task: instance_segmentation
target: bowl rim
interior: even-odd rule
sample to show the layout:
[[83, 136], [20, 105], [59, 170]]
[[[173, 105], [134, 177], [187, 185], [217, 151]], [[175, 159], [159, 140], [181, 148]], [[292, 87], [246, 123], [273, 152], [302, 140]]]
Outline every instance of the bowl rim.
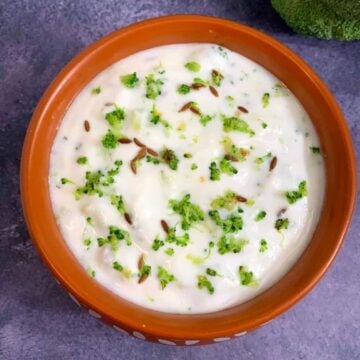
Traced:
[[[341, 129], [347, 152], [349, 177], [348, 202], [339, 237], [331, 254], [316, 272], [312, 274], [306, 285], [293, 291], [286, 300], [276, 305], [264, 315], [249, 321], [244, 329], [243, 324], [231, 324], [225, 329], [210, 329], [202, 334], [198, 332], [195, 337], [201, 340], [208, 340], [213, 337], [222, 337], [253, 329], [270, 321], [300, 301], [319, 282], [334, 260], [343, 242], [353, 214], [356, 202], [357, 164], [350, 134], [346, 122], [334, 97], [320, 78], [298, 55], [275, 39], [259, 31], [245, 25], [229, 20], [216, 17], [199, 15], [170, 15], [149, 19], [118, 29], [103, 37], [88, 46], [74, 57], [56, 76], [42, 96], [34, 112], [27, 130], [21, 157], [20, 176], [20, 188], [23, 211], [26, 223], [33, 242], [45, 263], [52, 273], [70, 293], [74, 295], [87, 307], [103, 315], [113, 323], [122, 325], [127, 329], [142, 331], [142, 325], [134, 321], [125, 315], [116, 315], [107, 309], [101, 309], [82, 294], [80, 290], [66, 280], [61, 271], [53, 265], [39, 241], [37, 222], [29, 204], [35, 199], [29, 189], [31, 180], [31, 165], [33, 161], [34, 150], [42, 120], [46, 116], [49, 106], [55, 99], [58, 91], [67, 77], [73, 76], [77, 69], [82, 67], [82, 62], [96, 52], [99, 52], [116, 38], [137, 31], [145, 31], [153, 26], [191, 21], [198, 23], [215, 24], [220, 26], [235, 28], [240, 32], [248, 34], [258, 41], [266, 42], [273, 48], [284, 55], [287, 59], [297, 65], [316, 87], [333, 112]], [[145, 332], [161, 338], [188, 339], [191, 329], [182, 329], [169, 335], [168, 330], [148, 324]], [[199, 315], [185, 315], [185, 317], [194, 319]], [[176, 314], [164, 314], [170, 317], [176, 318]], [[212, 317], [215, 313], [203, 314]], [[145, 311], [154, 311], [139, 307]]]

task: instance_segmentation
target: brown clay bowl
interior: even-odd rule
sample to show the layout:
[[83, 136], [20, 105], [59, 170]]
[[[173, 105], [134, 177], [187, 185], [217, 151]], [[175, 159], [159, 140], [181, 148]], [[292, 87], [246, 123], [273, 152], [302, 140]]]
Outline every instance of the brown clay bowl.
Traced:
[[[28, 129], [22, 155], [21, 170], [21, 194], [26, 222], [32, 238], [42, 258], [55, 277], [77, 303], [91, 314], [122, 332], [139, 338], [170, 345], [189, 345], [213, 343], [240, 336], [266, 323], [291, 307], [308, 293], [322, 277], [334, 259], [341, 245], [352, 215], [356, 196], [356, 163], [351, 139], [343, 116], [334, 98], [324, 84], [307, 64], [286, 47], [265, 34], [234, 22], [210, 17], [184, 15], [164, 17], [145, 21], [116, 31], [93, 44], [76, 56], [60, 73], [45, 92], [34, 113]], [[50, 201], [48, 178], [50, 150], [59, 125], [69, 105], [84, 86], [97, 74], [113, 63], [129, 55], [148, 48], [169, 44], [195, 42], [217, 43], [249, 58], [266, 68], [286, 84], [301, 102], [309, 114], [318, 132], [326, 165], [326, 195], [323, 209], [318, 225], [310, 243], [301, 257], [285, 276], [271, 288], [246, 303], [213, 313], [197, 315], [179, 315], [151, 311], [124, 300], [110, 292], [89, 277], [66, 246], [55, 220]]]

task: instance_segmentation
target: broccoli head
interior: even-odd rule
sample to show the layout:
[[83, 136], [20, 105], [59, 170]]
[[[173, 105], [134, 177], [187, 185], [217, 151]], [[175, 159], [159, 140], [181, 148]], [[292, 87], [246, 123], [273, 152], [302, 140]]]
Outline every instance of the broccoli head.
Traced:
[[353, 40], [360, 40], [360, 0], [271, 0], [272, 4], [275, 9], [285, 21], [293, 30], [305, 35], [315, 36], [324, 39]]

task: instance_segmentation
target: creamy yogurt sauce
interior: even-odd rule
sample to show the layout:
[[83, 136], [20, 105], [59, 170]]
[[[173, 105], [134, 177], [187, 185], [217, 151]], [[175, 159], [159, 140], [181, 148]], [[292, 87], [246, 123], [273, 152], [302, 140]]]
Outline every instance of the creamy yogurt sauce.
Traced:
[[213, 44], [186, 44], [164, 46], [137, 53], [114, 64], [96, 76], [79, 94], [70, 106], [60, 126], [52, 148], [49, 179], [52, 204], [57, 221], [65, 241], [77, 259], [95, 280], [123, 298], [142, 306], [160, 311], [178, 313], [203, 313], [215, 311], [241, 303], [259, 294], [280, 279], [300, 256], [311, 238], [322, 208], [324, 188], [324, 167], [318, 137], [303, 107], [286, 86], [261, 66], [238, 54]]

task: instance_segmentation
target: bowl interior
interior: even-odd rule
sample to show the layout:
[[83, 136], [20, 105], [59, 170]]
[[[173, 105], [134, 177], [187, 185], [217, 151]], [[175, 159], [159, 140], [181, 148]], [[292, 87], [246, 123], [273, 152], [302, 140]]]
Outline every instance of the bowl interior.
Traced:
[[[174, 340], [189, 339], [207, 340], [216, 337], [233, 335], [256, 327], [267, 322], [288, 308], [305, 295], [321, 277], [337, 253], [350, 220], [355, 199], [356, 183], [356, 168], [351, 140], [342, 115], [334, 99], [323, 83], [302, 60], [285, 47], [266, 35], [241, 25], [221, 19], [196, 16], [173, 16], [143, 22], [113, 33], [89, 47], [68, 64], [51, 85], [38, 105], [28, 130], [23, 152], [21, 180], [23, 205], [26, 219], [32, 237], [44, 260], [61, 283], [85, 305], [100, 314], [107, 321], [126, 329], [132, 329], [146, 334], [147, 338], [163, 337]], [[63, 241], [54, 217], [49, 196], [48, 172], [50, 150], [59, 125], [69, 105], [83, 87], [98, 73], [113, 63], [131, 54], [152, 47], [168, 44], [195, 42], [217, 43], [247, 57], [263, 66], [284, 82], [301, 102], [310, 116], [319, 135], [326, 166], [326, 191], [324, 207], [317, 228], [309, 245], [299, 260], [281, 280], [262, 294], [246, 303], [215, 313], [196, 315], [175, 315], [148, 310], [121, 299], [92, 280], [78, 263]]]

